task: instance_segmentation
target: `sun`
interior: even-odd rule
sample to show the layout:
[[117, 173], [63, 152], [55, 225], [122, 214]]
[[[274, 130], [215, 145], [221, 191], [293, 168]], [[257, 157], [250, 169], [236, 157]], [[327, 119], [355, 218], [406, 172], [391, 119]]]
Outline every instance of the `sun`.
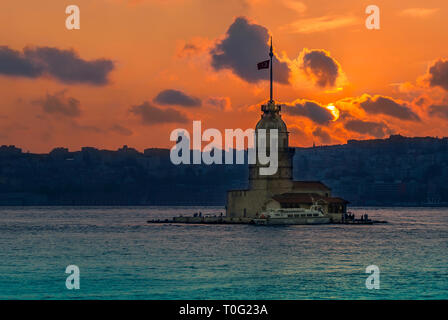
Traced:
[[336, 121], [339, 117], [340, 113], [338, 109], [333, 105], [329, 105], [325, 108], [328, 110], [332, 113], [333, 117], [334, 117], [332, 121]]

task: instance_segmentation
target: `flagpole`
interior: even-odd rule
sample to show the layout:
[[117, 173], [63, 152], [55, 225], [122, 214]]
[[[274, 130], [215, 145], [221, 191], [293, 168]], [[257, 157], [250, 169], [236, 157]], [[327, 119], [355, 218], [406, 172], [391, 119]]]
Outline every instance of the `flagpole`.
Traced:
[[270, 55], [270, 101], [272, 104], [273, 100], [273, 52], [272, 39], [272, 35], [271, 37], [271, 41], [269, 57]]

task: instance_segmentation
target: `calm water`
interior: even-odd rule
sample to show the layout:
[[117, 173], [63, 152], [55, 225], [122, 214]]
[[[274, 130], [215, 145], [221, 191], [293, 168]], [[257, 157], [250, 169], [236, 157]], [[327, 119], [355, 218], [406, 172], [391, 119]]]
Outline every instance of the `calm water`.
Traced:
[[[368, 213], [370, 217], [391, 222], [385, 225], [363, 226], [346, 226], [342, 225], [269, 227], [245, 225], [148, 225], [145, 220], [195, 212], [200, 210], [204, 213], [224, 211], [220, 208], [179, 208], [107, 207], [42, 207], [0, 208], [0, 299], [232, 299], [448, 299], [448, 209], [399, 208], [353, 209], [357, 213]], [[81, 274], [81, 290], [67, 290], [65, 286], [65, 267], [71, 264], [79, 266]], [[379, 290], [368, 290], [365, 286], [365, 267], [376, 264], [381, 270]]]

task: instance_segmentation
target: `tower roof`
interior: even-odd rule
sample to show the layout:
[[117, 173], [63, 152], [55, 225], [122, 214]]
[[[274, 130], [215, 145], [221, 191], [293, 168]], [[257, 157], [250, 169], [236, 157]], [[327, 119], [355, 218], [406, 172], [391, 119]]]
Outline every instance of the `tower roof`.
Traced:
[[287, 132], [287, 127], [285, 123], [282, 119], [280, 113], [281, 105], [276, 105], [274, 101], [270, 101], [266, 104], [261, 106], [263, 113], [259, 121], [256, 126], [256, 130], [261, 129], [267, 129], [265, 130], [273, 129], [277, 129], [281, 132]]

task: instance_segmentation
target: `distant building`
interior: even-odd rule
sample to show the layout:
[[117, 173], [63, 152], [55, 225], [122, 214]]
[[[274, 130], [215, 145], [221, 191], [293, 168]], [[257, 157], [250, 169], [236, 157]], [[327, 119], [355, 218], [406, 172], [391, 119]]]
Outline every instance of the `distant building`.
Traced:
[[23, 154], [21, 149], [16, 147], [13, 145], [8, 146], [4, 145], [3, 145], [1, 146], [0, 147], [0, 155], [5, 156], [15, 156]]
[[70, 153], [68, 148], [60, 147], [56, 148], [54, 148], [49, 154], [50, 157], [54, 159], [59, 159], [57, 160], [65, 159], [70, 157]]

